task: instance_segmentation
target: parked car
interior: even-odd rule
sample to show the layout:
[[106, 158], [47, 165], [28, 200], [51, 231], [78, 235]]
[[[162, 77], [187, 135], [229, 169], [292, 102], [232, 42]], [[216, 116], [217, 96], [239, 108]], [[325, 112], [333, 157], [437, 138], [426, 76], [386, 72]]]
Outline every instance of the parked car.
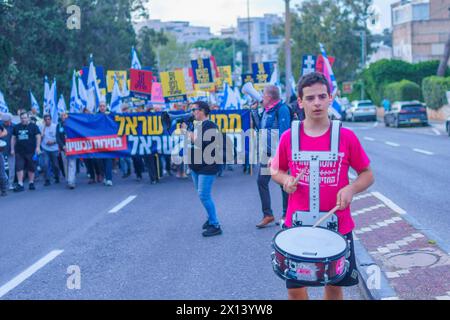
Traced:
[[450, 117], [448, 117], [446, 121], [446, 130], [448, 135], [450, 136]]
[[377, 114], [376, 107], [371, 100], [357, 100], [352, 102], [351, 107], [346, 110], [346, 120], [353, 121], [362, 120], [377, 121]]
[[390, 111], [386, 112], [384, 116], [384, 120], [386, 127], [391, 126], [398, 127], [402, 125], [421, 125], [425, 126], [428, 125], [428, 121], [426, 109], [425, 105], [418, 101], [402, 101], [398, 102], [394, 102], [392, 106]]

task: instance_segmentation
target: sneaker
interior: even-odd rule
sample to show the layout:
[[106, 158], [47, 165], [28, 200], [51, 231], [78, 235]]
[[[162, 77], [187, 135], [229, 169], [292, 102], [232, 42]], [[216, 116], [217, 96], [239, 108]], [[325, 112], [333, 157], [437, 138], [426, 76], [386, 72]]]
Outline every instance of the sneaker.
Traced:
[[45, 180], [44, 185], [45, 186], [50, 186], [50, 181], [49, 180]]
[[222, 234], [222, 229], [218, 226], [209, 225], [206, 230], [201, 234], [205, 237], [208, 237]]
[[113, 184], [111, 180], [106, 180], [105, 182], [105, 186], [112, 186]]
[[24, 186], [22, 185], [16, 185], [14, 189], [14, 192], [20, 192], [24, 191]]
[[29, 186], [29, 190], [35, 190], [36, 189], [34, 183], [31, 183], [30, 181]]
[[204, 224], [203, 223], [202, 229], [205, 230], [210, 226], [209, 221], [208, 219]]

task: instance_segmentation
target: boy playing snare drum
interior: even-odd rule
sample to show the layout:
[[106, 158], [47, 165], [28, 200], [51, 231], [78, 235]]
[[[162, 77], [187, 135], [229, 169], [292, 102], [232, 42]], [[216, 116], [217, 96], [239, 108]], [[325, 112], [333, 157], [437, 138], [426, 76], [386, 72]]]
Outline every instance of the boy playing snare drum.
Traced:
[[[350, 243], [351, 254], [349, 258], [350, 266], [346, 276], [339, 283], [325, 286], [324, 300], [343, 300], [342, 286], [352, 286], [358, 284], [358, 274], [356, 269], [352, 233], [354, 225], [349, 206], [354, 195], [363, 191], [373, 184], [374, 179], [369, 160], [356, 135], [350, 129], [340, 128], [339, 152], [337, 161], [324, 161], [320, 163], [320, 212], [330, 211], [333, 207], [340, 206], [336, 213], [338, 220], [338, 230]], [[330, 94], [329, 84], [323, 74], [317, 73], [311, 73], [302, 77], [298, 84], [298, 102], [305, 111], [305, 120], [301, 123], [299, 132], [301, 144], [301, 151], [325, 151], [330, 150], [331, 121], [328, 116], [328, 110], [333, 100]], [[291, 146], [291, 130], [287, 130], [281, 137], [276, 154], [271, 163], [271, 172], [273, 180], [280, 184], [289, 195], [288, 207], [285, 224], [288, 228], [292, 226], [293, 213], [297, 211], [308, 211], [310, 206], [309, 191], [309, 163], [305, 161], [293, 161]], [[307, 288], [291, 280], [286, 280], [289, 300], [303, 300], [308, 299]], [[353, 183], [349, 185], [348, 172], [350, 166], [358, 173], [358, 177]]]

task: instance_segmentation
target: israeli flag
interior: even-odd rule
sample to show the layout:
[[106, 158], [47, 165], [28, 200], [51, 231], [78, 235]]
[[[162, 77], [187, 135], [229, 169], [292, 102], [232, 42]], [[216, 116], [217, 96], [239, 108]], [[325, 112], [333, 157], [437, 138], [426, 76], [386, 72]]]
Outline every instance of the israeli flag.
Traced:
[[112, 93], [111, 98], [110, 107], [112, 112], [119, 113], [121, 112], [120, 108], [121, 104], [121, 95], [117, 79], [115, 75], [114, 76], [114, 84]]
[[43, 110], [43, 114], [50, 114], [50, 110], [48, 105], [50, 89], [49, 81], [47, 76], [45, 76], [44, 81], [44, 95]]
[[282, 91], [281, 89], [278, 72], [278, 68], [276, 63], [274, 66], [274, 69], [271, 75], [269, 84], [277, 86], [280, 94], [280, 96]]
[[66, 113], [67, 111], [67, 107], [62, 93], [59, 98], [57, 106], [58, 114]]
[[240, 91], [238, 87], [238, 86], [235, 85], [234, 90], [235, 97], [237, 98], [238, 104], [238, 109], [242, 109], [240, 108], [245, 104], [245, 100], [243, 99], [242, 99]]
[[131, 68], [134, 69], [141, 69], [141, 64], [137, 56], [137, 53], [133, 45], [132, 49], [132, 53], [131, 51], [132, 57]]
[[239, 107], [239, 103], [237, 97], [236, 97], [234, 92], [230, 87], [227, 82], [225, 82], [224, 89], [224, 94], [222, 102], [221, 109], [227, 110], [231, 110], [238, 109]]
[[74, 70], [72, 80], [72, 85], [70, 98], [69, 103], [70, 107], [69, 112], [72, 113], [80, 113], [82, 109], [82, 105], [77, 93], [76, 80], [76, 73]]
[[127, 80], [124, 74], [123, 77], [123, 89], [121, 94], [121, 98], [125, 98], [129, 97], [130, 93], [130, 90], [129, 92], [127, 84]]
[[90, 58], [89, 72], [88, 76], [87, 87], [89, 89], [93, 88], [94, 90], [95, 104], [95, 111], [99, 103], [102, 99], [100, 91], [97, 80], [96, 71], [93, 60], [93, 57], [91, 53]]
[[335, 98], [337, 94], [338, 88], [337, 82], [334, 75], [331, 65], [328, 59], [327, 54], [324, 47], [322, 43], [319, 43], [320, 48], [324, 61], [325, 64], [324, 69], [324, 73], [329, 82], [330, 86], [330, 90], [334, 99], [333, 100], [331, 111], [337, 119], [341, 119], [341, 107], [339, 103]]
[[96, 104], [95, 89], [93, 88], [89, 88], [87, 91], [87, 104], [86, 108], [90, 113], [94, 113], [96, 108]]
[[294, 77], [291, 74], [290, 82], [291, 90], [291, 94], [297, 96], [296, 85]]
[[84, 84], [81, 78], [79, 76], [78, 81], [78, 90], [79, 96], [78, 94], [82, 107], [82, 108], [86, 108], [88, 103], [88, 96], [85, 85]]
[[57, 123], [58, 121], [58, 117], [57, 98], [57, 94], [56, 79], [54, 79], [54, 80], [51, 87], [48, 98], [48, 104], [49, 114], [51, 115], [52, 119], [52, 123]]
[[8, 113], [9, 111], [9, 109], [4, 98], [4, 96], [2, 92], [0, 90], [0, 112], [4, 113]]
[[37, 114], [40, 114], [40, 108], [37, 101], [32, 93], [31, 89], [30, 91], [31, 108], [31, 109], [35, 109], [37, 112]]

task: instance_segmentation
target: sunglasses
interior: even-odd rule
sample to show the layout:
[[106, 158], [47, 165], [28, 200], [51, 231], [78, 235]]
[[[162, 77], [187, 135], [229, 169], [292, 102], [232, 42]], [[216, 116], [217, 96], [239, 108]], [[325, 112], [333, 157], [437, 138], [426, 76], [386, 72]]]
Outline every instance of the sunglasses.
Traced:
[[192, 108], [191, 111], [196, 111], [200, 110], [200, 108]]

